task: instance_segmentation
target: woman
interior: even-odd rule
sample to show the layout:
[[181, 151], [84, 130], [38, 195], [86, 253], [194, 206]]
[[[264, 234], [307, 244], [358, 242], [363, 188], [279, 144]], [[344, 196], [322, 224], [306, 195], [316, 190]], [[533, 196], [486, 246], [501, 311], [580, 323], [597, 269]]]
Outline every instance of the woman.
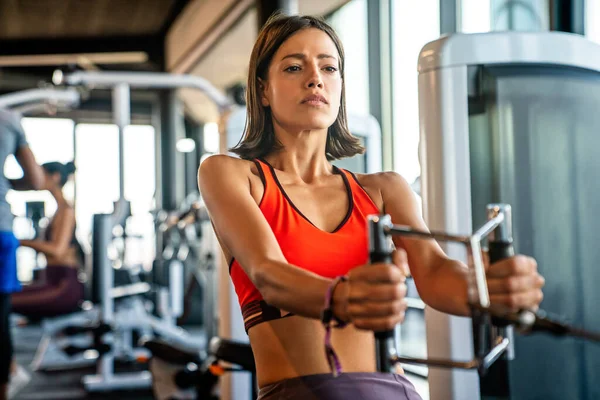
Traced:
[[[370, 214], [389, 213], [394, 223], [426, 230], [409, 185], [396, 173], [355, 175], [331, 165], [330, 160], [351, 156], [365, 151], [347, 129], [344, 89], [344, 53], [338, 37], [327, 24], [315, 18], [298, 16], [288, 17], [277, 16], [271, 19], [260, 32], [250, 59], [247, 97], [248, 117], [244, 138], [233, 150], [241, 159], [220, 155], [206, 159], [199, 169], [199, 184], [225, 256], [230, 260], [230, 274], [238, 295], [255, 360], [261, 399], [419, 399], [413, 385], [401, 374], [376, 373], [373, 331], [389, 330], [403, 320], [406, 307], [406, 276], [410, 270], [422, 299], [432, 308], [455, 315], [469, 315], [466, 265], [447, 257], [434, 241], [396, 238], [392, 264], [368, 264], [366, 217]], [[506, 304], [515, 308], [536, 307], [542, 299], [543, 278], [538, 275], [535, 260], [520, 255], [493, 265], [487, 276], [492, 302]], [[329, 362], [325, 352], [325, 330], [320, 318], [330, 300], [334, 317], [345, 326], [332, 331], [331, 343], [344, 373], [336, 377], [335, 361]]]
[[64, 197], [62, 190], [65, 184], [75, 171], [75, 166], [73, 162], [65, 164], [58, 162], [50, 162], [42, 165], [45, 173], [45, 183], [43, 188], [51, 193], [57, 204], [57, 209], [46, 229], [44, 238], [31, 240], [21, 240], [21, 246], [29, 247], [41, 253], [46, 257], [47, 265], [43, 282], [25, 286], [21, 292], [12, 295], [12, 311], [31, 318], [39, 318], [50, 317], [75, 311], [83, 299], [84, 291], [83, 284], [79, 279], [79, 272], [84, 262], [84, 253], [75, 236], [75, 214], [73, 209]]

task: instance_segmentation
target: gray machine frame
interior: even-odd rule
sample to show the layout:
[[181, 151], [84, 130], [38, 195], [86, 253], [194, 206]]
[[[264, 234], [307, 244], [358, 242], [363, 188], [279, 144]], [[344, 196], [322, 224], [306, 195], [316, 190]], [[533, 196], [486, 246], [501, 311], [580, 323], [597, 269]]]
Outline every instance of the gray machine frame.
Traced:
[[[453, 34], [429, 43], [421, 51], [418, 64], [420, 140], [423, 210], [426, 222], [432, 230], [451, 232], [470, 232], [472, 225], [470, 164], [469, 158], [468, 67], [478, 65], [552, 65], [579, 68], [600, 72], [600, 46], [578, 35], [555, 32], [495, 32], [479, 34]], [[472, 338], [470, 320], [440, 313], [428, 308], [426, 312], [426, 322], [428, 353], [429, 357], [454, 358], [468, 358], [472, 356]], [[430, 369], [429, 374], [430, 399], [437, 400], [479, 399], [480, 395], [478, 378], [475, 373], [456, 370]], [[442, 246], [450, 257], [466, 261], [465, 250], [451, 243]]]
[[477, 370], [483, 375], [499, 357], [506, 352], [509, 359], [513, 359], [512, 338], [512, 327], [500, 328], [492, 328], [491, 319], [485, 317], [485, 312], [492, 311], [487, 283], [481, 243], [485, 238], [499, 239], [512, 248], [512, 216], [510, 204], [488, 204], [487, 209], [488, 221], [471, 235], [456, 235], [443, 232], [432, 232], [416, 230], [407, 226], [393, 225], [390, 215], [372, 215], [368, 217], [370, 258], [372, 263], [391, 259], [391, 236], [405, 236], [420, 239], [433, 239], [439, 242], [450, 242], [459, 243], [465, 246], [468, 255], [469, 281], [467, 297], [473, 311], [482, 311], [481, 315], [473, 316], [478, 331], [485, 332], [481, 329], [488, 328], [489, 342], [482, 338], [474, 345], [474, 356], [471, 360], [461, 361], [449, 359], [404, 357], [398, 355], [394, 336], [389, 334], [376, 333], [375, 337], [378, 372], [394, 373], [397, 363], [421, 364], [436, 367]]
[[44, 88], [40, 89], [31, 89], [9, 93], [0, 96], [0, 108], [9, 108], [15, 111], [21, 112], [20, 107], [28, 107], [43, 104], [47, 104], [64, 107], [76, 107], [80, 101], [80, 94], [76, 89], [72, 88], [61, 89], [49, 88]]

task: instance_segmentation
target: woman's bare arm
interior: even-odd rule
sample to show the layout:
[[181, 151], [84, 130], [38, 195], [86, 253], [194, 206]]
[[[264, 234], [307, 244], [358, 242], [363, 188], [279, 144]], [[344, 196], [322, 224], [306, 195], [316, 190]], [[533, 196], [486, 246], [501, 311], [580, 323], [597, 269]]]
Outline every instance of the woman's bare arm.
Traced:
[[13, 190], [42, 190], [44, 183], [44, 173], [42, 167], [38, 165], [32, 152], [29, 146], [20, 146], [15, 155], [17, 161], [23, 170], [23, 178], [10, 181]]
[[61, 215], [57, 216], [52, 223], [53, 228], [50, 240], [23, 240], [20, 242], [22, 246], [30, 247], [37, 251], [42, 253], [47, 256], [54, 257], [60, 257], [64, 255], [69, 248], [75, 225], [75, 217], [74, 212], [70, 207], [61, 212]]
[[[396, 237], [395, 244], [406, 249], [410, 268], [420, 295], [424, 302], [437, 310], [454, 315], [469, 316], [470, 312], [468, 304], [468, 267], [461, 262], [448, 258], [437, 243], [433, 240], [412, 239], [405, 237]], [[541, 289], [544, 285], [544, 279], [537, 271], [537, 264], [534, 258], [518, 255], [497, 262], [487, 267], [486, 278], [491, 304], [501, 304], [515, 310], [526, 308], [536, 309], [543, 298]], [[428, 230], [419, 213], [415, 196], [407, 183], [400, 175], [393, 173], [379, 174], [379, 186], [382, 190], [385, 212], [390, 214], [394, 223], [411, 226], [420, 230]]]
[[[394, 237], [395, 246], [404, 248], [407, 252], [410, 269], [420, 296], [425, 303], [441, 312], [464, 316], [470, 315], [467, 299], [467, 267], [462, 263], [447, 257], [436, 241], [432, 240], [414, 239], [403, 237]], [[420, 215], [416, 198], [407, 182], [398, 174], [391, 172], [387, 172], [377, 175], [377, 184], [381, 189], [385, 213], [390, 215], [394, 224], [406, 225], [420, 230], [429, 231]]]

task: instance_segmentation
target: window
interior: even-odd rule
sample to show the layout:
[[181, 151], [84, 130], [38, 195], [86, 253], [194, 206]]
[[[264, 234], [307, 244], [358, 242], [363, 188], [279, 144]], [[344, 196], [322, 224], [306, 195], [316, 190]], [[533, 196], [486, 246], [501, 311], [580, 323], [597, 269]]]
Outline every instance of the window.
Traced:
[[420, 51], [425, 44], [436, 39], [440, 36], [439, 20], [439, 0], [422, 0], [420, 1], [392, 1], [392, 38], [393, 54], [392, 59], [393, 77], [394, 164], [396, 172], [400, 173], [409, 183], [413, 183], [420, 175], [420, 166], [418, 158], [419, 134], [418, 85], [417, 63]]
[[593, 41], [600, 43], [600, 3], [596, 0], [586, 0], [585, 5], [585, 33], [586, 37]]
[[[35, 156], [36, 160], [39, 164], [55, 161], [65, 163], [74, 160], [73, 134], [74, 124], [71, 119], [46, 118], [23, 118], [21, 121], [30, 147]], [[31, 220], [26, 217], [26, 202], [44, 202], [44, 211], [46, 216], [52, 216], [56, 210], [56, 203], [50, 193], [46, 191], [11, 191], [7, 193], [6, 199], [11, 206], [12, 212], [15, 216], [13, 227], [15, 234], [18, 238], [33, 238], [35, 234]], [[37, 260], [35, 251], [29, 248], [19, 248], [17, 252], [19, 279], [24, 282], [31, 281], [33, 274], [33, 270], [37, 267], [43, 267], [42, 260]], [[22, 177], [22, 171], [15, 158], [11, 156], [7, 160], [4, 167], [4, 172], [7, 177], [12, 179]], [[64, 193], [67, 200], [72, 201], [74, 190], [72, 181], [65, 184]], [[40, 225], [44, 224], [45, 220], [41, 220]]]
[[[393, 145], [394, 169], [413, 185], [417, 184], [421, 171], [418, 154], [420, 130], [419, 125], [418, 76], [417, 65], [420, 52], [425, 44], [436, 39], [440, 36], [439, 0], [423, 0], [419, 1], [392, 1], [392, 42], [393, 122]], [[411, 305], [407, 310], [404, 323], [399, 327], [399, 351], [402, 355], [421, 358], [427, 358], [427, 347], [425, 327], [424, 306], [418, 295], [413, 279], [408, 281], [408, 297]], [[429, 374], [426, 367], [405, 365], [405, 369], [424, 377]], [[419, 391], [423, 398], [429, 398], [428, 386], [424, 385]]]
[[76, 210], [78, 229], [89, 242], [91, 237], [93, 215], [99, 213], [111, 213], [113, 209], [113, 203], [119, 199], [119, 162], [118, 139], [118, 129], [115, 125], [101, 124], [78, 124], [76, 128], [76, 161], [77, 171], [75, 176], [76, 182]]
[[[75, 160], [76, 170], [74, 182], [68, 182], [63, 189], [66, 199], [74, 205], [77, 219], [77, 236], [84, 246], [91, 244], [93, 214], [113, 212], [113, 203], [119, 199], [119, 159], [118, 130], [115, 125], [104, 124], [76, 124], [71, 119], [46, 118], [24, 118], [22, 122], [29, 144], [39, 164], [52, 161], [67, 162]], [[155, 181], [155, 132], [153, 126], [133, 125], [127, 127], [124, 134], [125, 158], [125, 198], [131, 202], [132, 215], [128, 221], [127, 233], [132, 237], [127, 244], [126, 263], [149, 267], [154, 257], [154, 225], [151, 211], [154, 207]], [[34, 234], [32, 223], [26, 216], [26, 202], [44, 201], [45, 216], [50, 217], [56, 212], [56, 204], [51, 194], [45, 191], [30, 191], [24, 192], [10, 191], [6, 197], [15, 215], [14, 230], [18, 238], [32, 238]], [[34, 268], [43, 266], [32, 249], [20, 248], [18, 252], [19, 279], [24, 282], [31, 281]], [[23, 175], [14, 157], [10, 157], [5, 164], [5, 175], [10, 178], [18, 178]]]
[[367, 4], [366, 0], [352, 0], [330, 16], [328, 21], [335, 30], [343, 44], [345, 55], [345, 76], [346, 104], [348, 112], [363, 115], [369, 114], [369, 79], [367, 23]]
[[491, 31], [491, 0], [460, 0], [460, 21], [459, 30], [464, 33], [474, 33], [487, 32]]
[[[23, 118], [21, 122], [23, 126], [29, 145], [39, 164], [55, 161], [65, 163], [74, 160], [73, 134], [74, 122], [69, 119], [35, 118]], [[7, 200], [11, 205], [12, 211], [15, 216], [21, 217], [25, 216], [26, 201], [42, 201], [46, 202], [45, 210], [47, 215], [51, 215], [56, 211], [56, 206], [51, 195], [44, 191], [32, 191], [26, 192], [10, 191], [7, 196]], [[4, 171], [6, 176], [12, 179], [22, 177], [22, 171], [15, 158], [12, 156], [7, 159]], [[68, 184], [65, 188], [65, 193], [70, 201], [72, 198], [73, 186]]]
[[[119, 198], [119, 153], [118, 130], [115, 125], [103, 124], [78, 124], [76, 128], [77, 159], [76, 164], [78, 169], [76, 176], [77, 197], [76, 208], [78, 230], [83, 238], [91, 238], [93, 215], [99, 213], [111, 213], [114, 209], [114, 204]], [[155, 181], [155, 132], [153, 126], [139, 125], [127, 126], [124, 133], [125, 156], [124, 161], [124, 197], [131, 202], [132, 215], [127, 222], [128, 241], [125, 261], [126, 265], [140, 265], [149, 268], [154, 257], [154, 226], [151, 211], [154, 207]]]
[[131, 202], [132, 215], [127, 222], [128, 226], [127, 234], [132, 238], [127, 242], [126, 265], [140, 265], [149, 270], [155, 257], [155, 251], [154, 220], [151, 211], [155, 209], [156, 172], [155, 157], [155, 129], [148, 125], [131, 125], [126, 128], [124, 134], [125, 160], [124, 170], [125, 174], [124, 197]]
[[204, 148], [203, 150], [207, 153], [219, 153], [220, 139], [218, 128], [218, 125], [215, 123], [206, 123], [204, 126], [203, 136]]
[[459, 30], [464, 33], [473, 33], [493, 31], [546, 31], [550, 29], [550, 6], [548, 0], [522, 0], [518, 1], [512, 0], [497, 1], [491, 0], [460, 0], [460, 13], [459, 17], [460, 25]]

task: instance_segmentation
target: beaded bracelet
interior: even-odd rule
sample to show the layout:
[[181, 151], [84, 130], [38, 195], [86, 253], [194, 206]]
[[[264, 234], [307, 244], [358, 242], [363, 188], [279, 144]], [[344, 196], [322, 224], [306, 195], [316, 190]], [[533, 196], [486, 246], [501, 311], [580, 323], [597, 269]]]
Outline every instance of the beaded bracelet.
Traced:
[[333, 310], [333, 296], [335, 289], [339, 283], [346, 281], [349, 279], [345, 276], [338, 276], [332, 281], [327, 290], [325, 298], [325, 305], [322, 314], [322, 322], [326, 330], [324, 343], [326, 359], [335, 378], [343, 371], [338, 357], [331, 343], [331, 335], [332, 321], [335, 321], [335, 325], [332, 327], [339, 328], [345, 327], [347, 324], [335, 316]]

